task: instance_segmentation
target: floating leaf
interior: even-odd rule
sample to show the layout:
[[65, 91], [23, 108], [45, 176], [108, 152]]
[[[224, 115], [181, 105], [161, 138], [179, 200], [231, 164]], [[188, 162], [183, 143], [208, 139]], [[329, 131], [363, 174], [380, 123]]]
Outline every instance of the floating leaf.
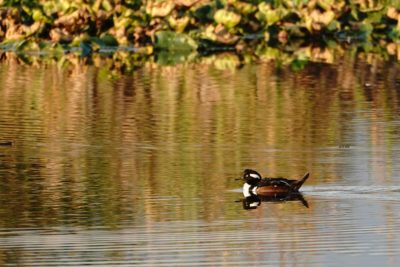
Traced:
[[241, 16], [240, 15], [230, 11], [224, 9], [220, 9], [216, 11], [214, 15], [214, 18], [216, 22], [224, 25], [229, 28], [233, 28], [235, 26], [240, 22], [241, 18]]
[[199, 21], [204, 22], [212, 21], [213, 20], [213, 16], [212, 13], [213, 9], [211, 5], [204, 5], [196, 9], [194, 13], [193, 12], [194, 17], [198, 19]]
[[333, 5], [334, 5], [336, 1], [334, 0], [318, 0], [318, 6], [319, 6], [326, 11], [331, 9]]
[[359, 12], [355, 5], [353, 4], [350, 5], [351, 9], [351, 14], [353, 18], [357, 21], [359, 21]]
[[51, 30], [49, 34], [51, 39], [54, 43], [69, 43], [73, 40], [73, 36], [67, 32], [63, 29], [57, 28], [55, 28]]
[[258, 10], [259, 10], [256, 16], [260, 21], [264, 21], [269, 25], [275, 24], [275, 23], [279, 21], [288, 14], [287, 10], [283, 8], [275, 9], [271, 7], [271, 5], [264, 2], [263, 2], [258, 5]]
[[374, 12], [379, 11], [384, 9], [384, 5], [381, 4], [376, 1], [369, 1], [366, 3], [360, 1], [360, 11], [366, 13], [370, 12]]
[[128, 27], [128, 26], [133, 24], [133, 20], [130, 18], [122, 17], [124, 18], [119, 18], [114, 20], [115, 28], [118, 29], [123, 27], [124, 28]]
[[109, 0], [103, 0], [101, 1], [101, 5], [104, 9], [104, 10], [108, 11], [112, 11], [113, 10], [113, 6], [110, 2]]
[[386, 48], [389, 54], [391, 55], [395, 55], [396, 53], [397, 47], [395, 43], [390, 43], [388, 44], [387, 44]]
[[34, 9], [32, 13], [32, 17], [35, 22], [45, 22], [49, 20], [47, 18], [40, 9]]
[[311, 16], [313, 22], [322, 24], [326, 26], [327, 25], [333, 21], [335, 17], [335, 13], [331, 10], [324, 12], [321, 13], [321, 12], [317, 10], [313, 10], [310, 15], [310, 18]]
[[399, 16], [400, 12], [395, 8], [393, 7], [389, 7], [386, 14], [389, 18], [396, 20], [399, 20]]
[[159, 1], [155, 0], [149, 0], [148, 2], [147, 0], [146, 13], [147, 13], [151, 15], [153, 17], [164, 17], [171, 13], [172, 10], [174, 9], [175, 5], [174, 1], [170, 0]]
[[233, 6], [234, 6], [236, 10], [240, 12], [240, 14], [246, 15], [246, 16], [256, 11], [257, 9], [257, 7], [252, 4], [244, 2], [239, 1], [235, 1], [234, 3], [233, 1]]
[[185, 34], [172, 32], [170, 31], [163, 31], [159, 32], [155, 32], [155, 48], [163, 50], [174, 51], [193, 51], [197, 49], [197, 45], [195, 41], [187, 35]]
[[187, 16], [180, 18], [175, 18], [171, 16], [168, 19], [169, 24], [175, 31], [179, 32], [183, 32], [188, 24], [190, 20], [191, 19]]
[[337, 20], [333, 20], [332, 22], [327, 25], [327, 30], [332, 32], [338, 30], [340, 30], [340, 24]]
[[179, 5], [187, 7], [193, 6], [195, 4], [201, 0], [175, 0], [175, 2], [178, 6]]
[[383, 17], [385, 13], [382, 11], [378, 11], [376, 12], [372, 12], [368, 13], [368, 14], [365, 20], [363, 21], [368, 21], [370, 23], [378, 24], [382, 21], [382, 17]]
[[238, 35], [231, 34], [222, 24], [218, 24], [217, 27], [212, 26], [214, 25], [209, 25], [206, 29], [202, 34], [201, 36], [202, 38], [210, 40], [214, 42], [226, 45], [232, 45], [236, 44], [239, 39]]
[[101, 36], [100, 39], [106, 46], [118, 46], [118, 42], [116, 38], [113, 36], [109, 34], [105, 34]]

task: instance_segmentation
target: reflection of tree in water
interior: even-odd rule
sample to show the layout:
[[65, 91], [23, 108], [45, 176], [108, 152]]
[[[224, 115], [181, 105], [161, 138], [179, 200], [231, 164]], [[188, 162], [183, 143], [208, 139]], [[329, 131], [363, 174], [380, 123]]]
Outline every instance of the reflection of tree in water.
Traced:
[[[240, 69], [221, 70], [206, 64], [192, 64], [162, 67], [150, 63], [129, 75], [113, 79], [108, 78], [106, 68], [84, 66], [61, 69], [51, 64], [44, 66], [21, 66], [10, 60], [0, 66], [0, 99], [2, 104], [0, 120], [5, 126], [0, 133], [0, 140], [13, 140], [16, 146], [1, 154], [6, 154], [7, 174], [1, 176], [4, 202], [18, 204], [18, 208], [3, 205], [2, 214], [8, 214], [1, 224], [7, 224], [16, 216], [27, 216], [44, 225], [68, 221], [78, 224], [117, 224], [122, 221], [146, 221], [179, 220], [204, 218], [213, 219], [223, 216], [234, 218], [238, 214], [216, 207], [215, 202], [221, 200], [221, 192], [236, 185], [224, 177], [234, 176], [238, 169], [249, 166], [265, 170], [272, 175], [292, 176], [310, 169], [317, 169], [318, 182], [340, 180], [340, 175], [323, 175], [327, 173], [339, 173], [343, 164], [338, 156], [348, 152], [339, 145], [347, 144], [351, 147], [357, 145], [356, 135], [364, 135], [370, 147], [386, 147], [396, 140], [397, 128], [386, 123], [383, 128], [379, 123], [394, 119], [399, 109], [398, 66], [375, 59], [369, 61], [344, 57], [337, 60], [338, 64], [309, 63], [302, 71], [294, 72], [288, 67], [277, 68], [272, 64], [245, 65]], [[388, 172], [395, 159], [384, 154], [385, 166], [377, 161], [373, 167]], [[362, 129], [355, 127], [354, 120], [359, 115], [368, 122]], [[339, 160], [326, 162], [320, 160], [329, 156]], [[159, 205], [161, 199], [166, 199], [173, 205]], [[187, 206], [183, 200], [198, 201]], [[22, 218], [21, 224], [32, 222]], [[36, 211], [30, 204], [35, 201]]]

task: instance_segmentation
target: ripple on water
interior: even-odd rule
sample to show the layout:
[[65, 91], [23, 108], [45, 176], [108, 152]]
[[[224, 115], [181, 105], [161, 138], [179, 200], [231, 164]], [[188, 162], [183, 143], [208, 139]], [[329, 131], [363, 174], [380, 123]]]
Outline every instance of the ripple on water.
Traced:
[[[231, 266], [248, 265], [256, 265], [275, 266], [280, 264], [283, 256], [286, 265], [310, 266], [327, 263], [327, 256], [334, 254], [342, 258], [360, 256], [351, 261], [356, 263], [358, 259], [379, 256], [395, 256], [400, 254], [399, 238], [400, 234], [399, 223], [378, 225], [374, 223], [362, 226], [357, 222], [358, 216], [345, 209], [307, 218], [307, 213], [297, 212], [292, 216], [275, 218], [271, 217], [251, 218], [244, 220], [227, 220], [210, 222], [196, 221], [154, 222], [147, 225], [114, 229], [95, 228], [91, 229], [62, 227], [49, 229], [0, 229], [0, 247], [9, 254], [16, 253], [20, 254], [19, 263], [25, 266], [49, 266], [66, 265], [70, 266], [89, 265], [128, 265], [132, 264], [140, 266], [211, 266], [227, 265]], [[323, 201], [321, 206], [332, 205], [331, 201]], [[264, 205], [264, 211], [271, 207]]]
[[[34, 66], [24, 67], [12, 63], [0, 65], [0, 140], [13, 141], [13, 146], [0, 148], [0, 265], [27, 266], [133, 266], [383, 266], [400, 266], [400, 204], [400, 188], [388, 186], [397, 183], [400, 171], [399, 105], [397, 84], [393, 77], [398, 77], [398, 66], [375, 63], [372, 75], [369, 63], [344, 59], [344, 64], [309, 64], [296, 72], [283, 66], [278, 69], [272, 64], [247, 65], [230, 71], [222, 71], [206, 64], [158, 67], [150, 64], [136, 70], [132, 74], [108, 79], [105, 69], [72, 64], [71, 69], [65, 70], [50, 64], [43, 68]], [[241, 190], [226, 191], [238, 185], [234, 179], [243, 168], [255, 168], [272, 175], [297, 175], [309, 170], [313, 176], [302, 189], [310, 208], [305, 208], [299, 202], [263, 203], [255, 210], [245, 210], [234, 201], [242, 197]], [[380, 73], [388, 73], [384, 86], [365, 89], [361, 80]], [[339, 97], [344, 89], [348, 99]], [[356, 186], [378, 184], [383, 186]]]

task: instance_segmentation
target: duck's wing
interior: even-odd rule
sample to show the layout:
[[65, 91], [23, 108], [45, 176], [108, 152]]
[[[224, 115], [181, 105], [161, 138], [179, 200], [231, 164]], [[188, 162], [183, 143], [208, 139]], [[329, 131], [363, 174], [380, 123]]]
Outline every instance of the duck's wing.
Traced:
[[272, 186], [287, 187], [291, 187], [291, 184], [296, 180], [291, 180], [284, 178], [264, 178], [259, 182], [258, 186], [260, 187], [265, 186]]
[[262, 178], [258, 185], [259, 187], [264, 186], [271, 186], [286, 187], [290, 187], [291, 192], [297, 192], [304, 183], [308, 178], [310, 173], [306, 173], [301, 179], [297, 180], [290, 179], [284, 178]]

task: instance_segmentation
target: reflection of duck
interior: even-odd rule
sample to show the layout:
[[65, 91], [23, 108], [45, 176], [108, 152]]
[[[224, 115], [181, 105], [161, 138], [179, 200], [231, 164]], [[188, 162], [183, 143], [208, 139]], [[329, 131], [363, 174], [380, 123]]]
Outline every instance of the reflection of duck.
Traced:
[[265, 196], [251, 195], [242, 199], [243, 207], [245, 209], [255, 209], [262, 204], [260, 203], [262, 202], [277, 202], [296, 201], [300, 201], [304, 206], [308, 208], [309, 207], [308, 203], [304, 198], [301, 193], [297, 192], [293, 193], [276, 193], [275, 195], [271, 196]]
[[12, 146], [13, 142], [12, 144], [12, 141], [0, 141], [0, 146]]
[[259, 173], [255, 171], [250, 169], [245, 169], [243, 176], [243, 180], [245, 180], [245, 184], [243, 186], [243, 193], [246, 198], [253, 195], [269, 197], [275, 197], [279, 194], [299, 193], [297, 192], [303, 184], [309, 177], [309, 173], [305, 174], [302, 179], [298, 180], [293, 180], [285, 178], [263, 178]]

